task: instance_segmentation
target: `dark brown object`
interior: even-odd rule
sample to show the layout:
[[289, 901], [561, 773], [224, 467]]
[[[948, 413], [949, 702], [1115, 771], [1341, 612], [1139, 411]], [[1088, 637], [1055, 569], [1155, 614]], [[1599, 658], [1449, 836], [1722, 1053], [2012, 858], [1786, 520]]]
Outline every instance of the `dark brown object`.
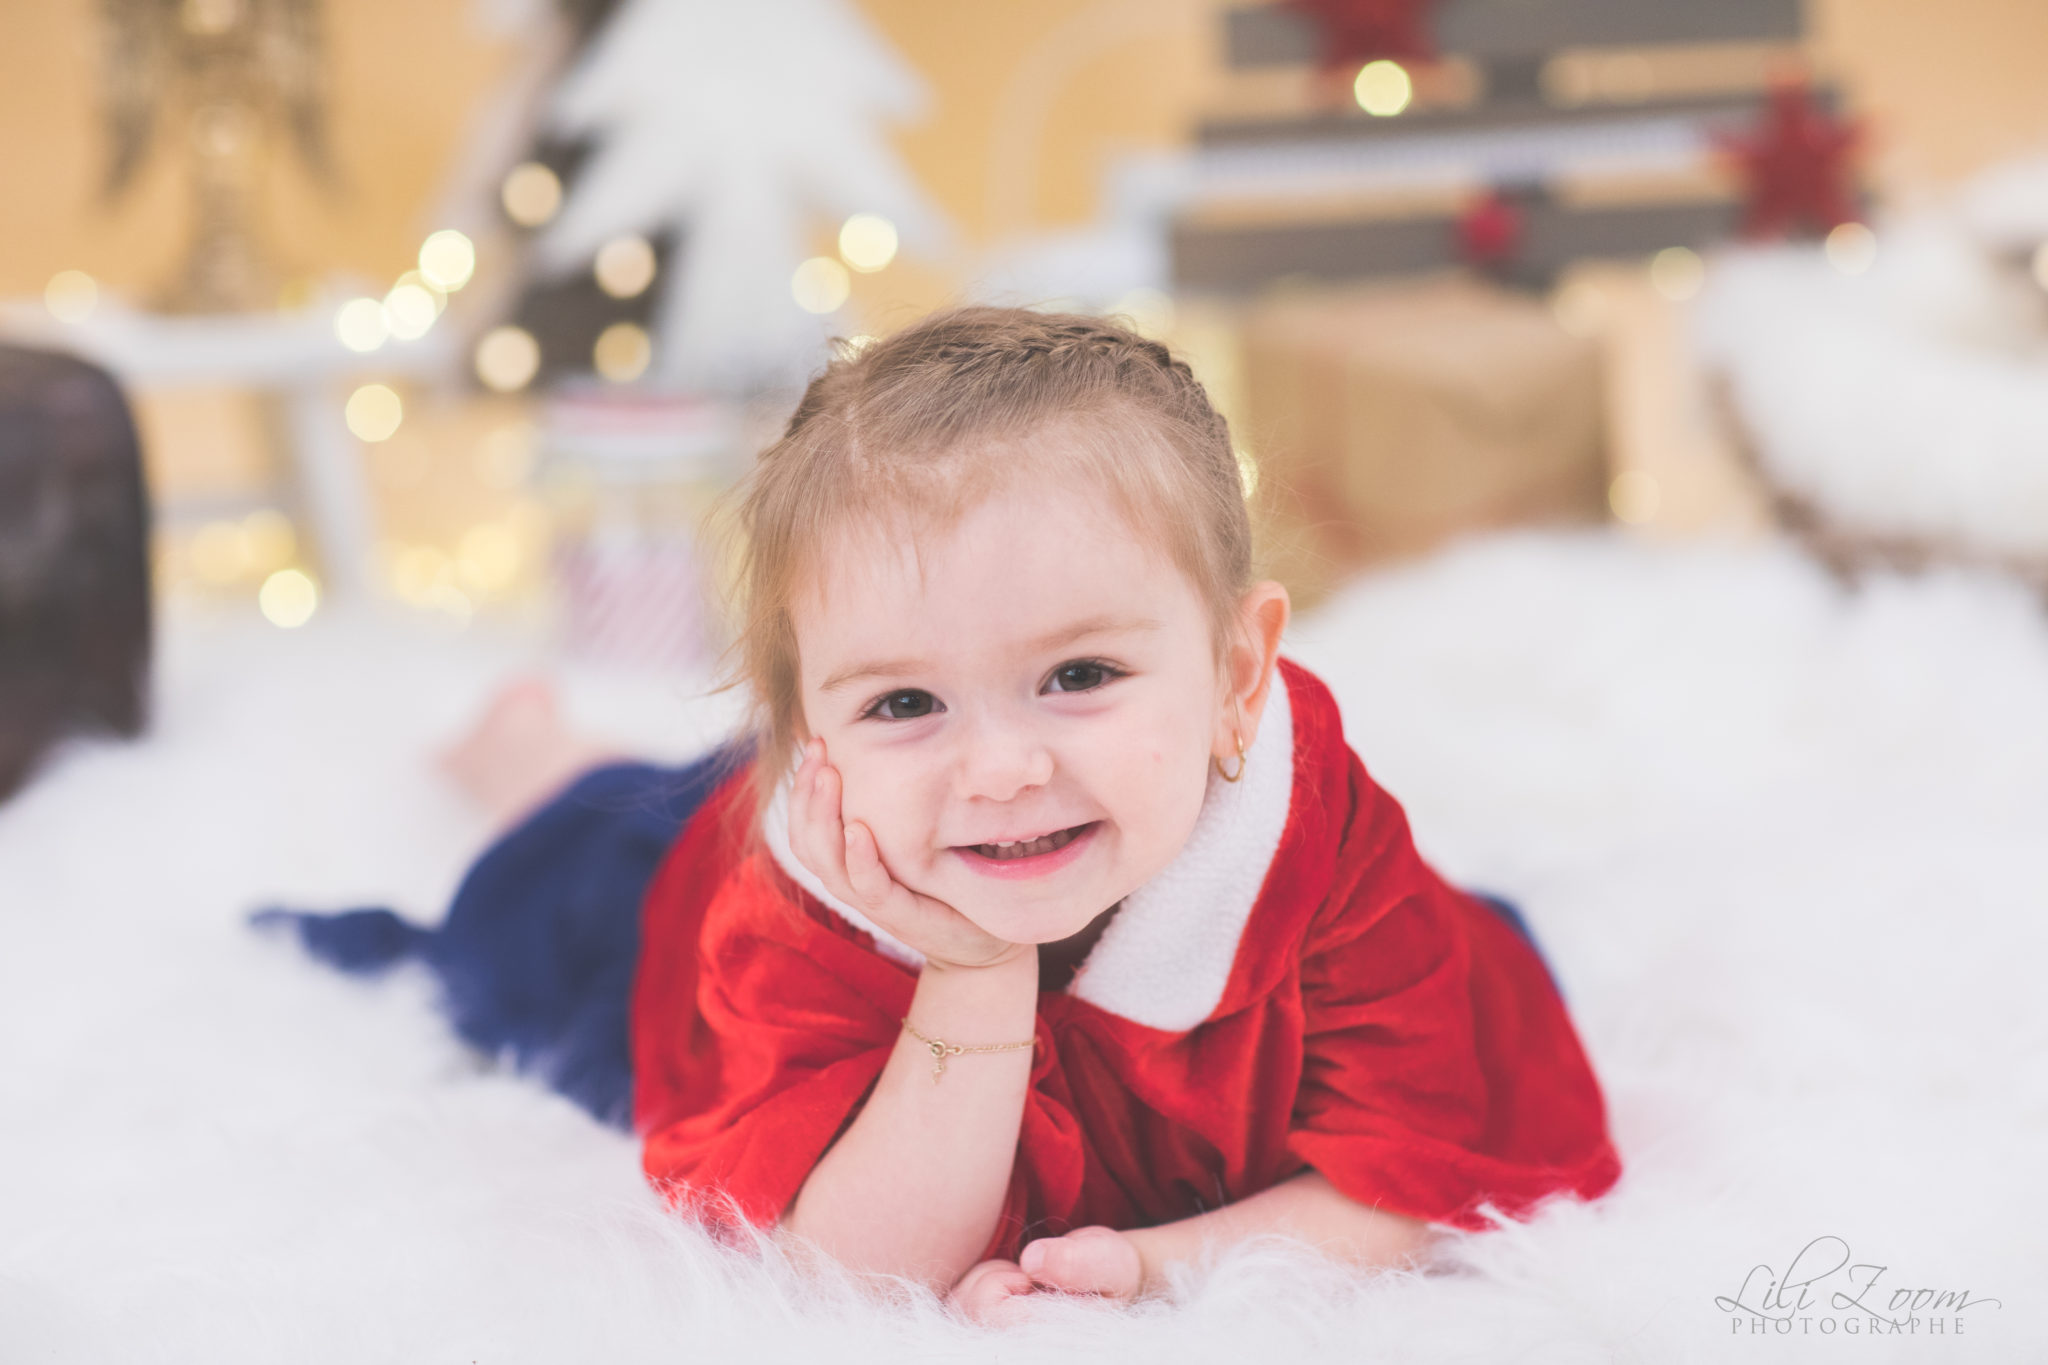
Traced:
[[[1484, 60], [1544, 55], [1568, 47], [1623, 47], [1678, 43], [1792, 41], [1802, 36], [1801, 0], [1551, 0], [1541, 4], [1523, 0], [1445, 0], [1436, 10], [1431, 25], [1438, 50]], [[1225, 13], [1226, 60], [1236, 68], [1313, 62], [1321, 52], [1316, 26], [1305, 16], [1276, 5], [1232, 10]]]
[[0, 800], [14, 794], [57, 740], [74, 733], [138, 734], [144, 726], [152, 623], [148, 548], [149, 516], [135, 428], [120, 389], [105, 371], [75, 358], [0, 345]]
[[[1460, 264], [1458, 219], [1448, 214], [1393, 218], [1210, 225], [1193, 218], [1173, 225], [1170, 241], [1175, 282], [1182, 287], [1224, 293], [1249, 293], [1282, 276], [1333, 282], [1367, 278], [1428, 275]], [[1517, 279], [1540, 289], [1571, 262], [1591, 257], [1638, 258], [1673, 245], [1703, 249], [1730, 236], [1739, 219], [1740, 207], [1731, 201], [1579, 207], [1532, 195], [1524, 210], [1522, 234], [1515, 260]]]

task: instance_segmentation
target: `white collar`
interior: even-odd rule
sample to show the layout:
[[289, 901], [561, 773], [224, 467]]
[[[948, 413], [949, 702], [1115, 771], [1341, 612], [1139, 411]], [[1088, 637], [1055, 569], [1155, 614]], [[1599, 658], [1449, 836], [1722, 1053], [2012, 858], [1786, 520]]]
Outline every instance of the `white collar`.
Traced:
[[[1256, 739], [1247, 751], [1243, 781], [1229, 784], [1211, 771], [1203, 805], [1189, 840], [1167, 867], [1125, 899], [1066, 992], [1135, 1023], [1165, 1031], [1184, 1032], [1207, 1020], [1221, 1002], [1244, 930], [1286, 827], [1294, 782], [1293, 721], [1285, 674], [1277, 669]], [[853, 926], [871, 935], [879, 952], [914, 970], [924, 958], [834, 895], [793, 857], [788, 838], [789, 777], [784, 777], [764, 818], [764, 838], [775, 861], [794, 881]]]

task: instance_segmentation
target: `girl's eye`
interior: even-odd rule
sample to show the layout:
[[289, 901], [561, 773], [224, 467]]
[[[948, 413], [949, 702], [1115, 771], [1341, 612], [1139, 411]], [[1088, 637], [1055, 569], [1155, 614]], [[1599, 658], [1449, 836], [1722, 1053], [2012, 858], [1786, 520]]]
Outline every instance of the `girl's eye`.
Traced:
[[893, 720], [905, 720], [919, 718], [944, 709], [932, 695], [922, 690], [908, 689], [879, 697], [863, 714], [863, 718], [877, 718]]
[[1100, 687], [1115, 677], [1122, 676], [1120, 671], [1099, 661], [1083, 660], [1065, 664], [1055, 671], [1051, 680], [1056, 686], [1054, 690], [1068, 692], [1079, 692], [1093, 690]]

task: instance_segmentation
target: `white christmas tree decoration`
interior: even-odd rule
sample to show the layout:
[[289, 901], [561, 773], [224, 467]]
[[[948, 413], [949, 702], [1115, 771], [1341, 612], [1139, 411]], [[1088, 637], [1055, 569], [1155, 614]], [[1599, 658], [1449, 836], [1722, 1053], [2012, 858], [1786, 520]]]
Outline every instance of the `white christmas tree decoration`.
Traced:
[[845, 0], [625, 0], [560, 86], [548, 122], [557, 133], [591, 139], [595, 149], [573, 179], [566, 204], [537, 243], [539, 269], [554, 274], [587, 271], [600, 247], [626, 234], [677, 233], [678, 249], [658, 280], [651, 380], [669, 386], [740, 388], [794, 378], [820, 357], [820, 340], [848, 324], [803, 310], [792, 292], [792, 275], [824, 235], [854, 213], [871, 213], [891, 221], [906, 244], [929, 250], [946, 238], [945, 224], [887, 140], [887, 125], [919, 116], [928, 98], [920, 78]]

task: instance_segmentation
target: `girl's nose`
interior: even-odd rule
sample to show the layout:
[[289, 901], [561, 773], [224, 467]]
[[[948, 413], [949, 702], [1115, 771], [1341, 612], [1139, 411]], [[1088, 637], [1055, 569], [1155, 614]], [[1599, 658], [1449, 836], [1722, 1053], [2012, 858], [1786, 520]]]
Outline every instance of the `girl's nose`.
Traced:
[[1054, 764], [1051, 752], [1029, 727], [992, 722], [971, 727], [961, 736], [962, 746], [957, 769], [961, 796], [1001, 802], [1011, 800], [1022, 792], [1050, 781]]

